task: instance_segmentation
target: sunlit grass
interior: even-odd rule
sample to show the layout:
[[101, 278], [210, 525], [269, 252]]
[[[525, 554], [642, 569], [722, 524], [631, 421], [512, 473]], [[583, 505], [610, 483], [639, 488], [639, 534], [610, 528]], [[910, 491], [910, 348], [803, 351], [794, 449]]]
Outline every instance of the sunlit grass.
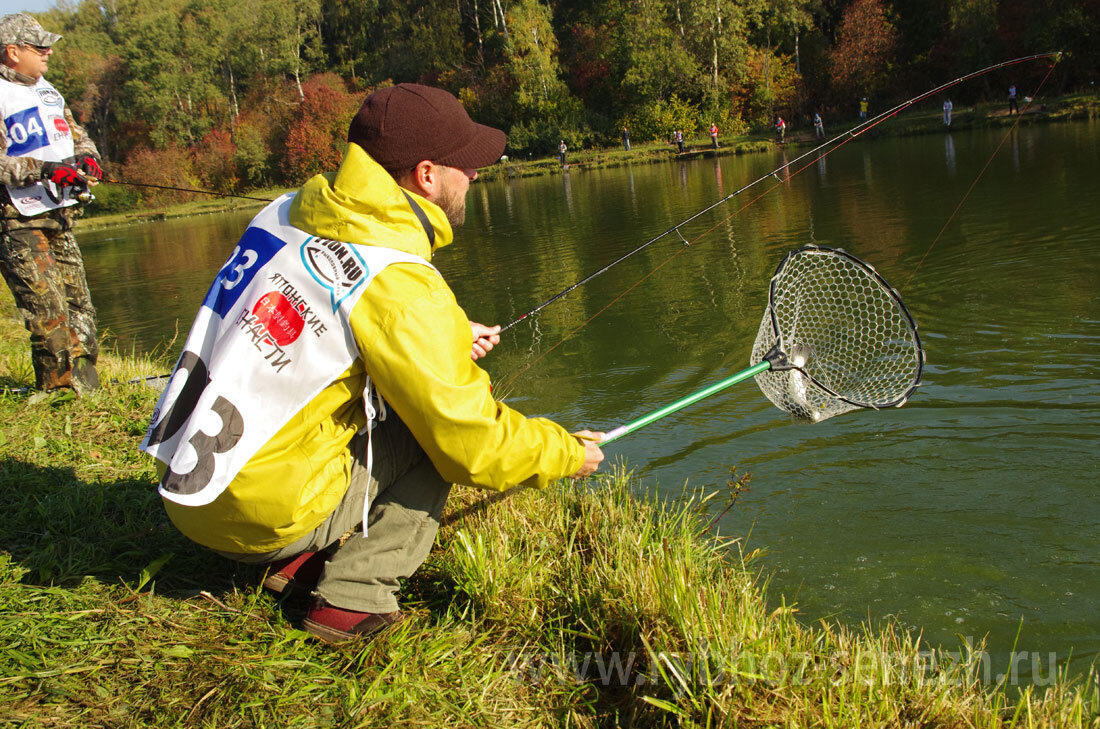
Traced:
[[[111, 352], [101, 364], [105, 381], [119, 380], [81, 400], [0, 394], [0, 548], [0, 726], [425, 727], [617, 726], [841, 727], [1099, 727], [1100, 703], [1094, 678], [1015, 693], [986, 679], [981, 646], [934, 658], [900, 628], [800, 623], [795, 605], [768, 603], [766, 580], [739, 535], [714, 535], [707, 527], [724, 500], [703, 490], [663, 501], [641, 494], [627, 471], [488, 502], [477, 492], [457, 488], [432, 555], [401, 593], [411, 619], [370, 642], [339, 646], [317, 644], [297, 628], [306, 604], [300, 598], [274, 599], [259, 588], [260, 569], [239, 566], [188, 543], [167, 522], [154, 487], [154, 465], [135, 450], [158, 392], [125, 381], [166, 366]], [[6, 293], [0, 296], [0, 378], [27, 385], [26, 340]]]

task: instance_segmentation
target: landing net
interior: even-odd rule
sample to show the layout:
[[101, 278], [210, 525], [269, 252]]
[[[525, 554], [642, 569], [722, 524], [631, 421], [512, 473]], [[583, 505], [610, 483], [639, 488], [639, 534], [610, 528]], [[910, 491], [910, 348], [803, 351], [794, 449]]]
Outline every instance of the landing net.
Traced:
[[840, 249], [810, 246], [791, 252], [779, 266], [771, 282], [768, 302], [752, 352], [751, 363], [770, 361], [772, 368], [754, 376], [760, 389], [780, 409], [815, 422], [859, 408], [901, 407], [919, 384], [925, 359], [915, 323], [898, 295], [873, 268]]

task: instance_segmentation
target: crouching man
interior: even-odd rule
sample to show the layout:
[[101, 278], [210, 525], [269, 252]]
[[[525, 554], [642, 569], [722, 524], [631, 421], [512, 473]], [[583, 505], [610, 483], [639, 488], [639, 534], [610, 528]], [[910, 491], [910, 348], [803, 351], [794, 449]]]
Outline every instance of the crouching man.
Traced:
[[592, 474], [604, 457], [590, 432], [573, 435], [547, 419], [527, 418], [492, 397], [488, 376], [474, 361], [499, 342], [498, 329], [470, 322], [430, 260], [434, 250], [452, 243], [453, 227], [464, 222], [466, 193], [479, 168], [496, 162], [505, 148], [504, 132], [473, 122], [455, 97], [440, 89], [403, 83], [369, 95], [350, 127], [346, 155], [337, 173], [313, 177], [298, 192], [278, 198], [254, 218], [207, 293], [141, 447], [165, 469], [159, 487], [169, 517], [185, 536], [236, 561], [272, 564], [265, 586], [277, 592], [295, 585], [315, 590], [303, 629], [325, 641], [343, 641], [366, 635], [403, 619], [394, 593], [427, 558], [452, 483], [499, 490], [518, 485], [542, 487], [559, 478]]

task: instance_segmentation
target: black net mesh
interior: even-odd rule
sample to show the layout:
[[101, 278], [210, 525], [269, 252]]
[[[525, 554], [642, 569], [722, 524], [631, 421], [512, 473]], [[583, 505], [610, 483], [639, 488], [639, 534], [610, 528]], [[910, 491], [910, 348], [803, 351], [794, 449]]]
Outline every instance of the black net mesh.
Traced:
[[752, 352], [752, 364], [760, 362], [776, 347], [793, 369], [772, 369], [755, 376], [760, 389], [776, 406], [801, 418], [818, 421], [861, 407], [879, 408], [902, 405], [920, 381], [924, 356], [913, 320], [894, 290], [871, 268], [843, 251], [809, 246], [789, 254], [773, 277], [769, 301]]

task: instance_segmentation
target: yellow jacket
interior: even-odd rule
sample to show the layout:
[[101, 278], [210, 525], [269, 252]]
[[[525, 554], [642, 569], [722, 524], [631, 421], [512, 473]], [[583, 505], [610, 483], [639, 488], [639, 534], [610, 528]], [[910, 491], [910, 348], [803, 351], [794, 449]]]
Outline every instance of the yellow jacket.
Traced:
[[[211, 548], [234, 553], [260, 553], [286, 546], [313, 530], [336, 508], [348, 487], [352, 462], [347, 443], [365, 424], [362, 399], [367, 375], [389, 407], [403, 420], [441, 475], [451, 482], [499, 491], [520, 484], [538, 488], [578, 470], [584, 463], [585, 447], [560, 426], [543, 418], [528, 418], [492, 398], [488, 375], [470, 359], [472, 334], [468, 318], [441, 277], [427, 266], [397, 263], [379, 273], [354, 308], [350, 321], [361, 358], [314, 398], [254, 455], [224, 492], [207, 506], [183, 506], [163, 500], [169, 517], [184, 535]], [[310, 234], [351, 243], [389, 247], [430, 260], [432, 250], [425, 231], [393, 178], [356, 145], [351, 145], [338, 172], [314, 177], [301, 188], [290, 210], [290, 224]], [[410, 192], [434, 227], [436, 248], [449, 244], [454, 234], [441, 208]]]

